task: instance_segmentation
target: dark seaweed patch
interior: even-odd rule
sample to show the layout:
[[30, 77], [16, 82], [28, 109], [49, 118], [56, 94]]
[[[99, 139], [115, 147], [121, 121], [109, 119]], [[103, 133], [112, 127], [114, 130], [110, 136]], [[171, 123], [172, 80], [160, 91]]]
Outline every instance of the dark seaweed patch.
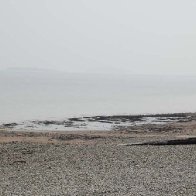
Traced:
[[13, 128], [19, 124], [15, 123], [5, 123], [7, 124], [2, 124], [2, 127], [5, 128]]

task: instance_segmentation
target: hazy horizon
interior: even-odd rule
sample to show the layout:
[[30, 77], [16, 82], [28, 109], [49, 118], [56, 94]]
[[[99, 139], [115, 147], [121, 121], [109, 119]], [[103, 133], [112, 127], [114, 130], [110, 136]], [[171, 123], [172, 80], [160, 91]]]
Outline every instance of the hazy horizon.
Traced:
[[37, 0], [29, 2], [23, 0], [17, 1], [9, 0], [0, 2], [0, 21], [1, 25], [0, 30], [0, 69], [23, 67], [27, 69], [35, 68], [44, 69], [50, 69], [67, 72], [94, 73], [108, 73], [121, 74], [125, 73], [134, 74], [176, 74], [183, 75], [196, 74], [196, 28], [195, 24], [196, 16], [196, 2], [192, 0], [185, 1], [179, 0], [159, 2], [155, 0], [125, 1], [110, 0], [93, 2], [89, 0], [81, 1], [67, 1]]
[[37, 68], [31, 67], [10, 67], [6, 68], [0, 68], [0, 72], [5, 72], [9, 73], [14, 72], [20, 72], [26, 74], [26, 73], [37, 72], [43, 73], [47, 74], [47, 73], [55, 75], [58, 74], [83, 74], [81, 75], [85, 74], [90, 75], [90, 74], [97, 75], [102, 75], [123, 76], [123, 75], [130, 76], [130, 77], [133, 76], [169, 76], [178, 77], [182, 76], [187, 77], [195, 77], [196, 75], [196, 73], [128, 73], [122, 72], [118, 73], [114, 72], [82, 72], [81, 70], [75, 71], [70, 71], [58, 69], [48, 68], [41, 68], [35, 67]]
[[148, 0], [131, 1], [107, 0], [94, 1], [88, 0], [65, 1], [41, 0], [28, 1], [22, 0], [0, 1], [0, 90], [1, 94], [0, 99], [1, 107], [0, 120], [46, 119], [51, 117], [58, 118], [71, 115], [96, 114], [118, 114], [184, 112], [196, 111], [196, 95], [195, 91], [196, 79], [196, 24], [196, 1], [190, 0], [186, 1], [180, 0], [166, 1]]

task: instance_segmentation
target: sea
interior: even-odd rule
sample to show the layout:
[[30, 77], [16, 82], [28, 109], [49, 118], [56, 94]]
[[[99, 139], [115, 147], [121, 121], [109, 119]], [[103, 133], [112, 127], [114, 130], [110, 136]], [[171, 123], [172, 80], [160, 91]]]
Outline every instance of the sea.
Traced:
[[2, 70], [0, 73], [0, 124], [5, 123], [40, 120], [49, 120], [53, 119], [58, 120], [66, 118], [87, 116], [104, 115], [125, 115], [146, 114], [169, 113], [196, 112], [196, 77], [183, 75], [145, 75], [123, 74], [104, 74], [70, 73], [57, 71], [37, 70]]

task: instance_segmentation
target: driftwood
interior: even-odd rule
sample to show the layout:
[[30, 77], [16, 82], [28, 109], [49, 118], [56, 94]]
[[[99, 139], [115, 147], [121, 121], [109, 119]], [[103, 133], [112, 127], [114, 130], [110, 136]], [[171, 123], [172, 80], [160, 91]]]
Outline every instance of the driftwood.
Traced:
[[122, 144], [122, 145], [127, 146], [146, 145], [152, 145], [156, 146], [163, 145], [192, 145], [196, 144], [196, 137], [193, 137], [191, 138], [176, 139], [170, 140], [152, 141], [137, 143]]

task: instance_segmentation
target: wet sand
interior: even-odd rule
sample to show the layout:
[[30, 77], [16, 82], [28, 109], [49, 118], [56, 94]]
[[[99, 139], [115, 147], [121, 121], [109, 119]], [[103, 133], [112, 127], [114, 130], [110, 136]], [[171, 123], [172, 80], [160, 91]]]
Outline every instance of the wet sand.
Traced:
[[161, 145], [157, 146], [151, 145], [129, 145], [131, 144], [155, 141], [176, 140], [184, 138], [192, 138], [196, 137], [196, 121], [192, 120], [187, 122], [168, 123], [163, 125], [144, 125], [124, 128], [113, 131], [95, 131], [61, 132], [30, 132], [9, 130], [5, 129], [0, 131], [0, 195], [150, 195], [188, 195], [192, 196], [196, 194], [196, 144], [179, 145]]

